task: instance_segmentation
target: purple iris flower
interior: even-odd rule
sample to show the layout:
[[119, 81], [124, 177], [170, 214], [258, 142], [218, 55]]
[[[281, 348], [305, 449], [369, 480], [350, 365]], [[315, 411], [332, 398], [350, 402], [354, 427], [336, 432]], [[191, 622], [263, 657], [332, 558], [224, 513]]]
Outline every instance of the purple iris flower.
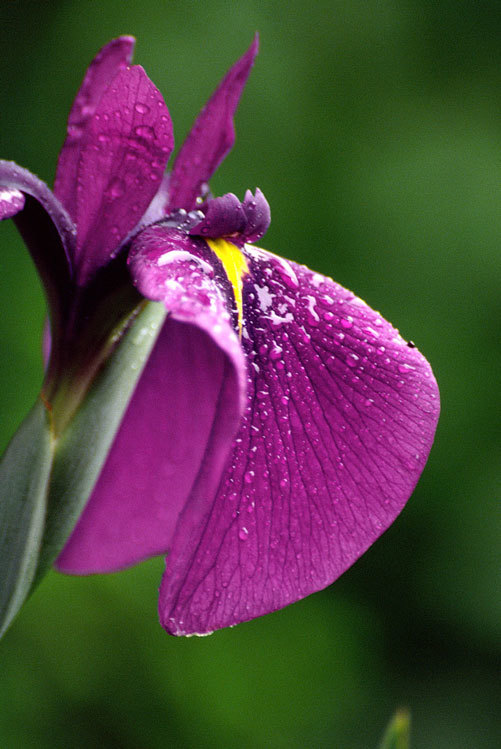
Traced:
[[173, 148], [172, 122], [162, 97], [140, 66], [130, 66], [134, 39], [122, 36], [105, 46], [90, 65], [69, 116], [68, 133], [59, 157], [54, 192], [29, 172], [10, 162], [0, 162], [0, 218], [13, 217], [35, 261], [47, 293], [50, 322], [50, 353], [42, 392], [56, 439], [71, 421], [91, 384], [145, 299], [163, 304], [167, 313], [155, 345], [134, 392], [92, 494], [56, 564], [59, 570], [74, 574], [112, 572], [159, 554], [168, 555], [158, 603], [161, 623], [171, 634], [205, 633], [276, 610], [332, 583], [384, 532], [401, 511], [422, 472], [432, 443], [439, 412], [438, 389], [429, 364], [413, 345], [363, 301], [331, 279], [255, 246], [270, 224], [269, 206], [261, 191], [247, 192], [242, 202], [232, 193], [212, 199], [206, 184], [234, 143], [233, 116], [257, 51], [257, 39], [229, 71], [196, 120], [169, 173], [163, 174]]

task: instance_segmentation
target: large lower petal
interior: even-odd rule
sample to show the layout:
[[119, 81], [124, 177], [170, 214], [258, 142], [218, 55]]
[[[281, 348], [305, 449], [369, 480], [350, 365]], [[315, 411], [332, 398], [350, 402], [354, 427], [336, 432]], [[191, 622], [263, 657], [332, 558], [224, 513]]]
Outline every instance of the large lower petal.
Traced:
[[217, 491], [213, 495], [200, 477], [190, 495], [202, 508], [194, 518], [186, 510], [177, 526], [160, 593], [160, 616], [163, 626], [173, 634], [204, 633], [270, 612], [328, 585], [344, 571], [385, 531], [402, 509], [422, 472], [432, 443], [439, 411], [438, 389], [429, 365], [413, 344], [407, 343], [389, 323], [354, 295], [331, 280], [257, 249], [246, 249], [250, 272], [244, 281], [244, 347], [249, 365], [248, 397], [245, 415]]
[[214, 283], [213, 275], [206, 261], [190, 253], [200, 249], [210, 255], [205, 244], [158, 227], [143, 233], [131, 252], [131, 270], [136, 284], [144, 295], [166, 304], [168, 316], [136, 389], [96, 487], [71, 537], [58, 561], [59, 570], [80, 574], [112, 571], [168, 550], [180, 514], [188, 512], [192, 518], [207, 510], [203, 502], [200, 507], [190, 499], [194, 483], [201, 480], [211, 495], [215, 493], [241, 416], [245, 384], [243, 355], [223, 298]]
[[179, 152], [174, 163], [169, 188], [169, 202], [167, 207], [171, 210], [182, 208], [189, 210], [195, 207], [196, 199], [201, 193], [203, 184], [207, 182], [233, 146], [235, 135], [233, 117], [256, 55], [258, 50], [258, 35], [245, 54], [233, 65], [200, 113]]
[[68, 118], [67, 135], [59, 155], [54, 187], [54, 191], [75, 221], [77, 216], [77, 185], [78, 167], [82, 143], [86, 128], [97, 107], [102, 96], [115, 76], [131, 62], [135, 40], [129, 36], [123, 36], [111, 41], [103, 47], [95, 57], [86, 72], [84, 79], [73, 104]]

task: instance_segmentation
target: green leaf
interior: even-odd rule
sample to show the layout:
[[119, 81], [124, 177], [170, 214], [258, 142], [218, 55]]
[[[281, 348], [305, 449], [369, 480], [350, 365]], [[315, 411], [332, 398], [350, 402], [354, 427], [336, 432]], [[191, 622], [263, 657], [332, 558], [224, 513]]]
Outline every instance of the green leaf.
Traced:
[[93, 489], [133, 392], [154, 344], [166, 313], [160, 304], [149, 302], [144, 306], [91, 386], [81, 405], [61, 436], [56, 441], [51, 433], [49, 416], [42, 401], [38, 400], [10, 443], [0, 463], [0, 637], [5, 632], [31, 591], [56, 559], [78, 519]]
[[138, 316], [101, 373], [96, 379], [74, 418], [58, 441], [55, 453], [49, 491], [46, 525], [37, 573], [37, 581], [44, 575], [55, 560], [74, 527], [93, 489], [140, 375], [153, 346], [166, 313], [163, 305], [149, 302]]
[[46, 513], [48, 484], [53, 455], [53, 447], [47, 413], [42, 401], [38, 400], [9, 444], [0, 465], [0, 636], [4, 633], [27, 596], [35, 576]]
[[406, 709], [399, 709], [392, 718], [387, 728], [382, 741], [380, 745], [380, 749], [410, 749], [410, 712]]

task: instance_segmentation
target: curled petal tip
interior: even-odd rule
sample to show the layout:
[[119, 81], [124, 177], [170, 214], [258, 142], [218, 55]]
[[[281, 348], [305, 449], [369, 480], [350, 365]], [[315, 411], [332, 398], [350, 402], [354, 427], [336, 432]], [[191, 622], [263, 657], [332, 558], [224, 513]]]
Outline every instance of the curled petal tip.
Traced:
[[208, 238], [217, 238], [228, 237], [242, 243], [256, 241], [264, 235], [270, 225], [270, 210], [268, 202], [258, 187], [254, 196], [250, 190], [246, 191], [245, 198], [242, 203], [233, 193], [209, 200], [201, 207], [201, 211], [205, 214], [204, 218], [190, 229], [189, 234], [198, 235]]
[[23, 193], [16, 189], [6, 188], [0, 186], [0, 220], [1, 220], [13, 217], [23, 209], [25, 203], [25, 199]]

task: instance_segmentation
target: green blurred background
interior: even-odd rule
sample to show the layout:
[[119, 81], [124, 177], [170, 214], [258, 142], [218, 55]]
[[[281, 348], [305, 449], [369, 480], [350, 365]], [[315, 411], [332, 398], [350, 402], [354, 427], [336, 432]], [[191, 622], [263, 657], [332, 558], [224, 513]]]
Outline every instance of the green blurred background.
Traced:
[[[59, 747], [334, 747], [360, 749], [375, 747], [395, 707], [409, 705], [413, 716], [413, 749], [497, 749], [501, 744], [500, 636], [499, 533], [500, 442], [499, 437], [501, 165], [501, 9], [499, 1], [335, 0], [314, 3], [286, 2], [38, 2], [3, 2], [0, 12], [0, 156], [15, 160], [51, 183], [68, 110], [89, 60], [105, 41], [123, 32], [138, 38], [136, 57], [162, 91], [173, 117], [178, 145], [198, 110], [227, 68], [246, 49], [256, 29], [261, 33], [261, 52], [238, 111], [236, 147], [211, 183], [215, 194], [260, 186], [271, 204], [273, 221], [263, 246], [327, 273], [356, 292], [398, 326], [430, 359], [441, 387], [443, 411], [431, 457], [415, 494], [401, 517], [364, 557], [332, 587], [283, 611], [203, 639], [172, 639], [157, 623], [157, 590], [163, 566], [161, 558], [110, 577], [68, 578], [52, 573], [38, 589], [0, 646], [0, 745], [3, 749]], [[45, 306], [35, 272], [12, 225], [0, 226], [1, 353], [0, 436], [3, 447], [34, 399], [41, 380], [39, 341]]]

